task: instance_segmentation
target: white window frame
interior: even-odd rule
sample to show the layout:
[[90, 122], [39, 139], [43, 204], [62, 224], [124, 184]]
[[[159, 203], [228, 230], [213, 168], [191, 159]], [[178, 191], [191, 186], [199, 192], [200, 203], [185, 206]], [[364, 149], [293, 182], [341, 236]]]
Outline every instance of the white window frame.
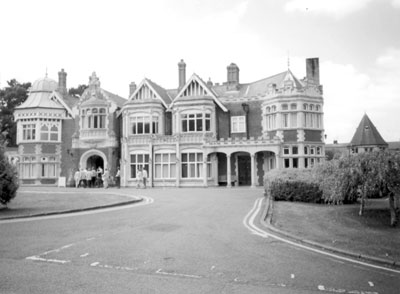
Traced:
[[244, 116], [232, 116], [231, 119], [231, 133], [245, 133], [246, 131], [246, 117]]
[[[176, 152], [172, 151], [166, 151], [162, 152], [156, 152], [154, 155], [154, 179], [176, 179], [176, 166], [177, 162], [176, 158]], [[158, 170], [158, 166], [159, 168], [159, 173]]]

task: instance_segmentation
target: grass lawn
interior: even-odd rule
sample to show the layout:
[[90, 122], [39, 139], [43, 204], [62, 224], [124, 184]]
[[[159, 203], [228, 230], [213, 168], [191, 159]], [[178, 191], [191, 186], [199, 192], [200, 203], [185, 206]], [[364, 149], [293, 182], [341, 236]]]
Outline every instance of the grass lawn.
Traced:
[[12, 199], [7, 208], [0, 206], [0, 219], [18, 216], [27, 216], [37, 214], [71, 210], [89, 208], [89, 207], [109, 205], [132, 200], [132, 199], [122, 195], [115, 195], [118, 193], [116, 189], [78, 189], [72, 188], [62, 189], [45, 187], [41, 189], [34, 187], [36, 188], [23, 187], [18, 190], [17, 195], [14, 199]]
[[307, 240], [318, 242], [326, 245], [354, 252], [383, 258], [400, 262], [400, 226], [394, 228], [390, 226], [390, 213], [388, 207], [388, 199], [372, 199], [368, 201], [363, 217], [358, 215], [359, 209], [359, 204], [336, 206], [332, 205], [310, 204], [295, 202], [274, 201], [272, 224], [276, 227]]

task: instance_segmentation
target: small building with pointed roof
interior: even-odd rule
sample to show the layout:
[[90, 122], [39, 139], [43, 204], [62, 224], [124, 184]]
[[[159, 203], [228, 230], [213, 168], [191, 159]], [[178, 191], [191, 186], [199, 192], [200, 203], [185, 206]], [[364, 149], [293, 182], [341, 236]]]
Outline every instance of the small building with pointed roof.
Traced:
[[348, 146], [351, 154], [376, 151], [380, 150], [384, 150], [388, 148], [388, 144], [382, 137], [375, 126], [367, 115], [368, 114], [364, 114], [363, 118], [362, 118], [350, 143]]

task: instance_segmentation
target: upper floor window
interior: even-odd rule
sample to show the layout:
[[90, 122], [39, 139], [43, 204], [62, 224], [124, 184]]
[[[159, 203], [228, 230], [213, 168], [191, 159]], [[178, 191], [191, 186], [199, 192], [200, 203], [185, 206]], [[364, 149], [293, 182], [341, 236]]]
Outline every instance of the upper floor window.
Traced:
[[210, 131], [211, 127], [211, 115], [208, 113], [193, 113], [189, 114], [185, 114], [181, 115], [182, 131], [183, 132], [195, 132]]
[[303, 104], [303, 110], [308, 110], [308, 104]]
[[130, 118], [131, 132], [131, 134], [157, 134], [158, 132], [159, 127], [159, 123], [158, 116], [142, 115], [138, 115]]
[[104, 108], [92, 108], [88, 109], [83, 109], [81, 112], [82, 125], [84, 129], [90, 129], [105, 128], [106, 126], [106, 109]]
[[286, 104], [282, 104], [282, 106], [281, 106], [283, 111], [288, 110], [288, 105]]
[[292, 110], [296, 110], [297, 108], [297, 104], [293, 103], [290, 105], [290, 109]]
[[245, 116], [235, 116], [231, 117], [231, 132], [234, 133], [241, 133], [246, 132], [246, 123]]
[[320, 105], [316, 105], [316, 111], [321, 111], [321, 106]]
[[43, 141], [58, 141], [59, 135], [58, 133], [59, 129], [57, 125], [55, 125], [43, 124], [40, 129], [40, 140]]
[[36, 124], [32, 123], [22, 124], [22, 139], [25, 141], [34, 141], [36, 138]]
[[314, 110], [314, 105], [312, 104], [309, 105], [309, 110], [312, 111]]

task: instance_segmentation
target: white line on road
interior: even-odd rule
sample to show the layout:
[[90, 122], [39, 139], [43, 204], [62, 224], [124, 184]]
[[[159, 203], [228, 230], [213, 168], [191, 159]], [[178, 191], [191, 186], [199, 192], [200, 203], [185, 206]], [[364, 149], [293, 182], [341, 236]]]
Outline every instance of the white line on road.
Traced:
[[370, 281], [368, 281], [368, 283], [370, 287], [374, 287], [374, 283]]
[[317, 253], [328, 256], [338, 259], [361, 265], [372, 268], [379, 269], [396, 273], [400, 274], [400, 270], [397, 270], [360, 261], [349, 258], [332, 253], [324, 251], [301, 244], [294, 242], [265, 231], [259, 228], [254, 224], [254, 220], [261, 210], [262, 202], [264, 198], [262, 197], [256, 200], [253, 207], [243, 220], [243, 225], [247, 228], [252, 232], [257, 235], [264, 238], [271, 237], [278, 240], [297, 247]]
[[172, 272], [168, 272], [162, 271], [162, 269], [161, 268], [156, 271], [157, 274], [167, 275], [183, 277], [195, 278], [200, 279], [198, 278], [203, 278], [201, 276], [188, 274], [184, 274]]
[[89, 253], [85, 253], [85, 254], [80, 255], [80, 257], [86, 257], [90, 254]]
[[294, 279], [295, 277], [295, 275], [293, 274], [291, 274], [291, 278]]

